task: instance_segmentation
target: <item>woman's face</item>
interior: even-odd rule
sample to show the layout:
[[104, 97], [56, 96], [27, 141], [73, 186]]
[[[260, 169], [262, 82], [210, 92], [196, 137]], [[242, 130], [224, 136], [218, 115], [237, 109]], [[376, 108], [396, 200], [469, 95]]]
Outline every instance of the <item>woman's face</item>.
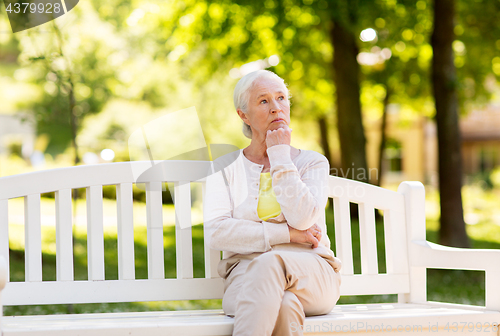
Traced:
[[286, 89], [283, 83], [275, 79], [265, 78], [259, 78], [253, 84], [250, 89], [248, 106], [246, 115], [239, 110], [238, 113], [245, 123], [247, 123], [252, 128], [252, 139], [256, 136], [265, 138], [267, 130], [273, 130], [284, 127], [290, 123], [290, 103], [287, 96]]

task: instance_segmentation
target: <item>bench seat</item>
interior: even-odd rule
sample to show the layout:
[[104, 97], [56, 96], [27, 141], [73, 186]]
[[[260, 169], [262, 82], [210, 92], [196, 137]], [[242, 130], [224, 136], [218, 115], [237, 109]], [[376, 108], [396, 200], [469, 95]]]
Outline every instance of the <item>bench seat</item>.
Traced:
[[[438, 332], [446, 332], [447, 325], [451, 335], [498, 335], [497, 321], [500, 321], [500, 312], [488, 310], [481, 307], [429, 302], [425, 304], [401, 304], [395, 303], [373, 304], [357, 304], [337, 305], [329, 315], [307, 317], [304, 329], [307, 335], [314, 335], [315, 330], [323, 335], [349, 335], [367, 333], [384, 334], [382, 330], [387, 331], [405, 330], [405, 334], [434, 335]], [[59, 315], [21, 316], [4, 316], [3, 321], [3, 336], [38, 335], [64, 336], [77, 335], [100, 335], [104, 336], [115, 335], [146, 335], [150, 336], [207, 335], [231, 335], [233, 326], [233, 318], [224, 315], [221, 310], [194, 310], [189, 311], [174, 311], [107, 313]]]

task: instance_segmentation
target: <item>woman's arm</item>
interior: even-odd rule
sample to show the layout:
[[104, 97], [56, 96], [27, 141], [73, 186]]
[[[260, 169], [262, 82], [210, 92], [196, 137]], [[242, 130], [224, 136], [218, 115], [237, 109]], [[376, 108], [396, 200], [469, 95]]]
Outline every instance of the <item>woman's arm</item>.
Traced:
[[204, 200], [204, 224], [208, 239], [209, 245], [212, 249], [241, 253], [264, 252], [270, 250], [272, 245], [290, 242], [290, 235], [287, 225], [232, 218], [233, 212], [229, 189], [226, 184], [222, 175], [223, 171], [220, 171], [207, 177], [206, 182]]
[[298, 171], [290, 156], [290, 146], [287, 144], [281, 144], [268, 147], [267, 151], [271, 166], [271, 171], [273, 187], [277, 200], [288, 223], [292, 227], [298, 230], [306, 230], [316, 223], [319, 215], [324, 212], [328, 197], [328, 187], [329, 165], [327, 160], [324, 156], [318, 155], [306, 169], [301, 176]]

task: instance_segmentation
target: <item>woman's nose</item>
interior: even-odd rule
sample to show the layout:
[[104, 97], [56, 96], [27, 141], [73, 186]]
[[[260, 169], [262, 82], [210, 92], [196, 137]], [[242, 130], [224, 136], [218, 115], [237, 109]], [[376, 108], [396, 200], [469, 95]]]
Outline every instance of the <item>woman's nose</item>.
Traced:
[[273, 99], [271, 102], [270, 106], [270, 110], [272, 114], [273, 113], [280, 111], [280, 107], [277, 101]]

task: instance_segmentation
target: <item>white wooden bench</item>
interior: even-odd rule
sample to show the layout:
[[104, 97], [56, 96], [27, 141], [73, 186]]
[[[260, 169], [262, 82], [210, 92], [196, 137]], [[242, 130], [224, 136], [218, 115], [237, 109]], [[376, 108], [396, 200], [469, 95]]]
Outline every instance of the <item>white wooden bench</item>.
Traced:
[[[75, 167], [43, 171], [0, 178], [0, 291], [0, 305], [77, 304], [82, 303], [220, 299], [223, 294], [222, 280], [217, 276], [216, 267], [221, 253], [205, 248], [205, 278], [193, 278], [190, 183], [204, 183], [203, 175], [207, 171], [208, 161], [172, 161], [164, 164], [153, 174], [142, 174], [140, 181], [135, 180], [132, 171], [141, 171], [149, 167], [149, 162], [117, 163]], [[335, 231], [336, 255], [343, 261], [341, 295], [397, 294], [398, 303], [339, 305], [328, 315], [306, 318], [305, 331], [312, 335], [344, 335], [377, 333], [381, 335], [401, 331], [420, 335], [442, 333], [455, 335], [498, 334], [497, 326], [500, 321], [500, 251], [463, 249], [443, 247], [426, 241], [424, 198], [425, 191], [421, 182], [402, 182], [397, 192], [358, 182], [331, 176], [329, 188], [334, 207], [334, 227], [327, 228]], [[221, 310], [173, 311], [53, 315], [41, 316], [4, 316], [0, 321], [2, 336], [16, 335], [231, 335], [233, 319], [225, 316]], [[426, 299], [426, 268], [486, 270], [486, 307], [430, 302]], [[88, 281], [74, 280], [72, 233], [72, 212], [71, 191], [76, 188], [86, 188], [88, 245]], [[8, 199], [24, 197], [25, 211], [25, 282], [9, 282]], [[105, 280], [102, 185], [116, 185], [117, 194], [118, 252], [119, 280]], [[57, 281], [42, 281], [40, 194], [55, 191]], [[144, 182], [146, 186], [147, 210], [147, 253], [148, 279], [136, 280], [134, 264], [134, 235], [132, 187], [136, 182]], [[176, 221], [176, 279], [165, 279], [161, 187], [162, 181], [173, 182], [175, 187]], [[354, 273], [349, 202], [359, 203], [361, 274]], [[374, 209], [383, 209], [386, 267], [387, 273], [379, 273]]]

